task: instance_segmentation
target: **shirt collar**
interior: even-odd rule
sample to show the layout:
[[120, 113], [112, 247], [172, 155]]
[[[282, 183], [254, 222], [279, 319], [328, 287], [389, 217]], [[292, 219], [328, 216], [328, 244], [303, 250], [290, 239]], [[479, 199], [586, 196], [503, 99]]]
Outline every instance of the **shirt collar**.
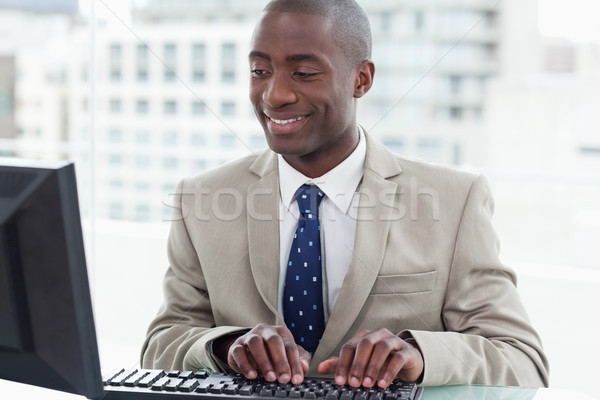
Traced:
[[320, 177], [316, 178], [312, 178], [307, 177], [288, 164], [282, 156], [278, 154], [279, 187], [281, 199], [285, 207], [289, 209], [290, 205], [295, 201], [295, 194], [299, 187], [306, 183], [317, 185], [325, 194], [343, 213], [347, 213], [351, 205], [354, 194], [357, 190], [363, 176], [364, 165], [366, 154], [366, 144], [363, 130], [359, 125], [359, 142], [357, 147], [348, 157], [335, 167]]

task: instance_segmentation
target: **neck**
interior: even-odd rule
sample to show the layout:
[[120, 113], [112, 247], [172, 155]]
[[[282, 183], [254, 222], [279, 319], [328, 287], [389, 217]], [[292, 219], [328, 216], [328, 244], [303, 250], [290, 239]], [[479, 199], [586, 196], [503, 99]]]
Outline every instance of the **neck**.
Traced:
[[344, 152], [333, 152], [326, 150], [322, 150], [304, 155], [282, 155], [288, 164], [304, 175], [310, 178], [316, 178], [325, 174], [334, 168], [346, 159], [356, 148], [359, 142], [360, 136], [357, 129], [356, 135], [352, 135], [345, 140]]

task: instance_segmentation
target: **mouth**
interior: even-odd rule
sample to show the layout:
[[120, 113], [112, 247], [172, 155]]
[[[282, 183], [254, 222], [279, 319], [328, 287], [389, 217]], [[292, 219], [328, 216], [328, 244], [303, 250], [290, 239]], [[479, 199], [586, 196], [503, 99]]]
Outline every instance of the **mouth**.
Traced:
[[276, 124], [281, 126], [285, 126], [285, 125], [300, 121], [308, 117], [308, 115], [301, 116], [294, 118], [282, 120], [273, 118], [267, 115], [267, 118], [272, 122]]
[[266, 120], [270, 131], [274, 134], [290, 134], [295, 132], [302, 128], [306, 122], [310, 119], [310, 114], [298, 116], [290, 118], [281, 119], [275, 118], [265, 114]]

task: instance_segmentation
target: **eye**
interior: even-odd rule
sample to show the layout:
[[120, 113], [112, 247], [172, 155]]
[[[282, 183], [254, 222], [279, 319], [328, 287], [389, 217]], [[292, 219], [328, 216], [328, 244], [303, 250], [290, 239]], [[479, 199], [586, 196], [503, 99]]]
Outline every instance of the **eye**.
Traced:
[[265, 70], [257, 69], [252, 69], [251, 72], [252, 75], [260, 76], [265, 74], [266, 72]]
[[298, 72], [294, 72], [294, 76], [295, 75], [301, 78], [308, 78], [313, 77], [317, 75], [317, 73], [311, 73], [296, 71]]

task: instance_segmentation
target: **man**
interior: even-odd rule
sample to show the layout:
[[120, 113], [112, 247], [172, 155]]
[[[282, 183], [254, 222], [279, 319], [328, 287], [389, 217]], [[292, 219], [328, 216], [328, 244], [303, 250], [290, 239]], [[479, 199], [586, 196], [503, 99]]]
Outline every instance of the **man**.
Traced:
[[[363, 10], [352, 0], [274, 0], [267, 5], [254, 31], [250, 56], [250, 98], [271, 149], [179, 183], [174, 208], [178, 211], [169, 238], [170, 267], [164, 280], [165, 304], [151, 325], [142, 355], [143, 367], [187, 369], [207, 368], [238, 371], [250, 379], [262, 374], [269, 381], [300, 383], [306, 375], [333, 374], [337, 384], [387, 387], [394, 378], [430, 385], [470, 383], [537, 386], [548, 385], [547, 364], [538, 336], [529, 323], [517, 293], [514, 274], [499, 261], [497, 240], [490, 222], [493, 204], [484, 178], [394, 156], [356, 124], [356, 101], [370, 90], [375, 70], [370, 58], [371, 41], [369, 24]], [[310, 310], [294, 308], [310, 296]], [[308, 317], [313, 321], [298, 327]]]

